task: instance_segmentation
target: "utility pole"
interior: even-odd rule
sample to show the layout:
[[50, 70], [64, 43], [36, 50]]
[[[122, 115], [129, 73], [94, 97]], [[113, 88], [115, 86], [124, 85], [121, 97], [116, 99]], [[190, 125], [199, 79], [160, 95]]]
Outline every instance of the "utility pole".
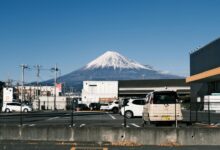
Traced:
[[21, 102], [24, 101], [24, 90], [23, 92], [24, 88], [24, 73], [25, 69], [28, 69], [29, 68], [28, 65], [24, 64], [21, 64], [20, 66], [22, 70], [22, 83], [21, 96]]
[[40, 67], [42, 66], [38, 65], [33, 66], [35, 67], [37, 72], [36, 71], [37, 83], [37, 90], [36, 95], [38, 102], [38, 110], [40, 110], [40, 105], [39, 92], [38, 94], [39, 90], [39, 85], [40, 71]]
[[57, 66], [57, 65], [56, 63], [55, 68], [51, 68], [51, 71], [54, 71], [55, 75], [54, 82], [54, 110], [58, 109], [56, 107], [56, 92], [57, 78], [57, 73], [59, 70]]
[[22, 122], [22, 103], [24, 100], [24, 90], [23, 92], [24, 88], [24, 73], [25, 69], [28, 69], [28, 65], [24, 64], [21, 64], [20, 66], [22, 70], [22, 83], [21, 96], [21, 101], [20, 114], [21, 112], [20, 119], [20, 125], [24, 124]]

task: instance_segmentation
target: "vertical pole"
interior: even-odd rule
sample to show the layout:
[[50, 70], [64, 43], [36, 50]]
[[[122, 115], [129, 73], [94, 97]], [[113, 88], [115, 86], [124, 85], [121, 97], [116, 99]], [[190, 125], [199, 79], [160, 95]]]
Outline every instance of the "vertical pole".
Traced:
[[37, 77], [37, 85], [36, 92], [37, 90], [36, 95], [38, 103], [38, 110], [40, 110], [40, 104], [39, 93], [38, 92], [40, 91], [39, 84], [40, 70], [41, 65], [40, 67], [40, 65], [36, 65], [35, 67], [37, 71], [36, 75]]
[[125, 103], [123, 101], [124, 105], [124, 126], [126, 129], [127, 125], [125, 114]]
[[23, 114], [22, 109], [22, 103], [24, 100], [24, 90], [23, 92], [24, 88], [24, 71], [27, 67], [28, 69], [28, 66], [23, 64], [21, 65], [22, 71], [22, 83], [21, 96], [21, 101], [20, 114], [20, 124], [22, 127], [23, 121], [23, 120], [22, 116], [23, 118], [22, 114], [23, 116], [22, 112]]
[[54, 110], [57, 110], [56, 105], [56, 92], [57, 78], [57, 69], [58, 71], [57, 67], [57, 63], [55, 66], [55, 71], [54, 69], [55, 73], [54, 86]]
[[73, 99], [72, 101], [72, 106], [71, 119], [71, 127], [73, 127], [73, 113], [74, 113], [73, 111], [74, 107], [73, 109], [74, 103], [73, 105], [74, 101]]
[[176, 106], [177, 100], [175, 103], [175, 125], [176, 129], [178, 125], [177, 122], [177, 117]]
[[39, 83], [40, 71], [40, 67], [41, 66], [37, 65], [37, 93], [38, 107], [39, 111], [40, 109], [40, 102], [38, 90], [40, 89], [38, 89], [39, 87]]
[[23, 64], [21, 65], [22, 69], [22, 83], [21, 96], [21, 100], [20, 113], [20, 125], [22, 126], [23, 125], [22, 114], [22, 104], [24, 96], [24, 90], [23, 92], [24, 86], [24, 65]]
[[196, 100], [196, 107], [195, 105], [196, 109], [196, 122], [198, 122], [198, 102]]
[[210, 115], [210, 101], [208, 97], [208, 124], [210, 125], [211, 124]]
[[191, 105], [192, 102], [190, 100], [190, 123], [192, 123], [192, 103]]
[[48, 105], [49, 107], [49, 99], [48, 101], [49, 92], [47, 90], [47, 110], [49, 109]]

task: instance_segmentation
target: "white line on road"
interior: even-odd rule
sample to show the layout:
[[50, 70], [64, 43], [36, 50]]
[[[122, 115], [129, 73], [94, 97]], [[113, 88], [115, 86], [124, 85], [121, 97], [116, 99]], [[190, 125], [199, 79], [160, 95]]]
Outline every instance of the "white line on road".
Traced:
[[47, 119], [49, 120], [54, 120], [60, 118], [58, 117], [54, 117], [52, 118]]
[[[72, 127], [76, 126], [76, 124], [73, 124]], [[71, 127], [71, 125], [68, 126]]]
[[85, 125], [85, 124], [81, 124], [80, 127], [86, 126]]
[[112, 115], [107, 112], [105, 113], [107, 114], [114, 120], [116, 120], [116, 118]]
[[131, 123], [131, 125], [135, 126], [135, 127], [139, 128], [141, 127], [135, 124], [136, 123]]
[[31, 126], [35, 126], [35, 124], [30, 124], [32, 125], [28, 125]]
[[[126, 127], [131, 127], [127, 125]], [[124, 126], [124, 124], [121, 125]]]

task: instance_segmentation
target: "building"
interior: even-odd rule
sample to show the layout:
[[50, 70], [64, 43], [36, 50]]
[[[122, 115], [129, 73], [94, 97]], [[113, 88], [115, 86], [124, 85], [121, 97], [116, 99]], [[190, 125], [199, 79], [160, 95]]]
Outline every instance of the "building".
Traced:
[[[219, 93], [220, 93], [220, 46], [220, 38], [219, 38], [190, 54], [190, 77], [187, 78], [186, 81], [191, 87], [191, 100], [193, 101], [200, 100], [204, 103], [205, 96], [214, 94]], [[220, 102], [220, 99], [217, 100]]]
[[118, 81], [85, 81], [83, 82], [82, 97], [82, 103], [89, 104], [93, 102], [107, 103], [108, 102], [113, 101], [113, 100], [118, 98]]
[[[39, 100], [41, 101], [35, 100], [33, 101], [32, 105], [34, 110], [54, 110], [54, 96], [39, 96]], [[67, 97], [65, 96], [60, 96], [56, 97], [56, 109], [59, 110], [66, 110], [67, 102]]]
[[[54, 86], [24, 86], [23, 88], [24, 100], [33, 100], [37, 98], [37, 96], [54, 96], [55, 92], [55, 90]], [[62, 84], [57, 84], [56, 89], [56, 96], [61, 96], [63, 91], [62, 86]], [[20, 100], [21, 98], [22, 90], [22, 86], [18, 86], [17, 88], [18, 90]]]
[[146, 97], [146, 94], [153, 91], [169, 90], [176, 91], [180, 96], [189, 95], [190, 93], [190, 86], [185, 83], [185, 79], [156, 79], [154, 80], [123, 80], [119, 81], [119, 97]]
[[14, 98], [14, 88], [10, 87], [4, 87], [3, 90], [3, 103], [12, 102]]
[[84, 81], [83, 83], [82, 98], [82, 103], [84, 103], [88, 104], [94, 102], [101, 102], [101, 103], [113, 101], [115, 99], [127, 98], [136, 97], [146, 97], [146, 95], [150, 92], [154, 91], [169, 90], [175, 91], [177, 92], [179, 96], [188, 96], [189, 98], [190, 93], [190, 89], [189, 85], [186, 84], [185, 79], [156, 79], [154, 80], [131, 80], [109, 81]]

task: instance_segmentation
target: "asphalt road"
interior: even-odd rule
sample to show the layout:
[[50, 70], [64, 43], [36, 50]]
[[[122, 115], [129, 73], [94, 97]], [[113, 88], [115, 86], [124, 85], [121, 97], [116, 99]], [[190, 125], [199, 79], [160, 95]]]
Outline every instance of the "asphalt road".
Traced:
[[[46, 125], [66, 125], [68, 126], [72, 124], [72, 126], [77, 127], [89, 127], [93, 126], [97, 127], [101, 126], [110, 127], [124, 127], [124, 117], [119, 114], [114, 114], [110, 112], [94, 112], [96, 111], [88, 112], [74, 112], [72, 117], [72, 115], [71, 111], [64, 111], [58, 112], [49, 111], [45, 112], [38, 112], [26, 113], [22, 113], [22, 124], [25, 125], [31, 126]], [[19, 113], [0, 113], [0, 124], [15, 125], [20, 125], [21, 121], [21, 114]], [[208, 113], [202, 112], [191, 112], [191, 119], [196, 122], [196, 118], [201, 123], [208, 123]], [[126, 123], [127, 127], [132, 127], [137, 128], [142, 127], [143, 122], [141, 117], [135, 117], [137, 118], [126, 119]], [[219, 125], [220, 119], [220, 114], [213, 113], [209, 115], [211, 116], [211, 122], [216, 125]], [[190, 118], [190, 112], [188, 111], [183, 111], [184, 120], [184, 124], [185, 122], [189, 122]], [[71, 118], [72, 119], [73, 117], [73, 125], [72, 122]], [[182, 125], [181, 123], [180, 126]]]
[[87, 146], [84, 142], [84, 145], [77, 145], [77, 147], [74, 143], [68, 142], [49, 142], [29, 141], [0, 141], [0, 149], [3, 150], [48, 150], [208, 150], [206, 149], [215, 150], [219, 150], [220, 148], [220, 146], [144, 146], [130, 147], [110, 146], [106, 145], [106, 146], [95, 145], [87, 144]]
[[[114, 114], [106, 112], [74, 112], [73, 115], [73, 123], [72, 125], [76, 127], [81, 127], [88, 126], [86, 127], [94, 126], [99, 127], [97, 126], [116, 127], [123, 127], [124, 125], [124, 117], [119, 114]], [[71, 125], [72, 121], [71, 122], [72, 117], [72, 113], [70, 112], [45, 112], [41, 113], [30, 113], [22, 114], [22, 121], [24, 125], [34, 126], [39, 125], [60, 125], [58, 124], [67, 125]], [[4, 113], [0, 115], [0, 124], [9, 124], [18, 125], [20, 124], [20, 120], [21, 118], [19, 113], [10, 113], [8, 114]], [[140, 116], [139, 118], [137, 118], [127, 119], [127, 123], [129, 127], [141, 127], [142, 123], [142, 120]]]

